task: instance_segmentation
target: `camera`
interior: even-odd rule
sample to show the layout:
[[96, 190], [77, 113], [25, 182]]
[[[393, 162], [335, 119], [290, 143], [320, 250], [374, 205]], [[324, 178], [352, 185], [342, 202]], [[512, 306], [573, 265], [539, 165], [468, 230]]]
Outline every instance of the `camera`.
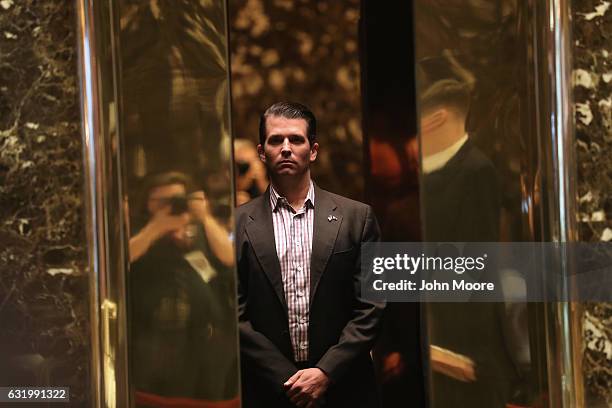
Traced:
[[168, 198], [168, 201], [167, 201], [171, 208], [171, 215], [177, 215], [182, 214], [188, 211], [189, 207], [188, 206], [188, 201], [187, 197], [183, 196], [175, 196]]

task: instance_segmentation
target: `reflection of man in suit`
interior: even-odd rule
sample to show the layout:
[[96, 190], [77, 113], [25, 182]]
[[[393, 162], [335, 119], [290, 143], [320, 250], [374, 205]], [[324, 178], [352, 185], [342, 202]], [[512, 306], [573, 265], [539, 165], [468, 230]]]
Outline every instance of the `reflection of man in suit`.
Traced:
[[[432, 242], [494, 242], [499, 240], [499, 215], [500, 207], [497, 177], [493, 164], [470, 140], [465, 130], [470, 101], [468, 85], [455, 80], [446, 79], [435, 82], [420, 95], [423, 166], [423, 200], [424, 206], [425, 240]], [[429, 342], [432, 346], [430, 357], [432, 369], [432, 408], [458, 407], [476, 407], [491, 408], [504, 407], [516, 378], [516, 372], [505, 344], [503, 303], [435, 303], [428, 305]], [[470, 251], [468, 244], [463, 251]]]
[[470, 103], [469, 86], [454, 80], [447, 79], [436, 82], [421, 95], [421, 133], [424, 180], [426, 240], [431, 241], [475, 241], [490, 242], [499, 240], [499, 214], [500, 208], [498, 186], [495, 168], [489, 159], [475, 146], [466, 133], [465, 126]]
[[375, 338], [382, 309], [381, 305], [367, 301], [360, 295], [360, 243], [379, 240], [378, 225], [369, 206], [322, 190], [311, 181], [309, 166], [316, 159], [319, 146], [315, 141], [316, 123], [314, 115], [304, 106], [292, 103], [277, 103], [268, 108], [261, 118], [259, 154], [270, 173], [271, 185], [265, 194], [237, 209], [236, 243], [239, 280], [239, 321], [243, 375], [243, 402], [245, 407], [281, 407], [288, 406], [311, 407], [378, 407], [372, 363], [369, 352]]

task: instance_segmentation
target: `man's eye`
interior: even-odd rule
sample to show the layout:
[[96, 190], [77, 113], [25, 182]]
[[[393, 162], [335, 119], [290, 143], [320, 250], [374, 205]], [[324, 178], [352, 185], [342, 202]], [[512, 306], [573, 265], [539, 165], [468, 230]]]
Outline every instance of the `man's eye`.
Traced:
[[305, 142], [305, 138], [301, 136], [294, 136], [290, 138], [290, 142], [294, 144], [301, 144]]
[[269, 144], [274, 144], [272, 145], [280, 144], [282, 140], [281, 138], [275, 137], [270, 137], [268, 141]]

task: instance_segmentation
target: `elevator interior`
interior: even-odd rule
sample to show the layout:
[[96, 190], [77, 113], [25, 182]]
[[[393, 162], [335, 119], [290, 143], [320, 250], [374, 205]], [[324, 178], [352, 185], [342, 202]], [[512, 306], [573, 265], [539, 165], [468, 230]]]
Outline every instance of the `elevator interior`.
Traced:
[[[226, 257], [231, 243], [235, 167], [232, 158], [232, 110], [228, 5], [224, 1], [176, 2], [122, 0], [106, 3], [81, 0], [79, 4], [83, 117], [86, 155], [90, 257], [92, 268], [92, 363], [97, 404], [104, 407], [176, 402], [161, 396], [172, 395], [195, 401], [219, 401], [239, 407], [239, 361], [233, 257]], [[360, 171], [364, 195], [352, 197], [373, 205], [387, 241], [570, 241], [576, 237], [572, 211], [572, 123], [568, 74], [570, 51], [569, 3], [562, 0], [533, 1], [499, 0], [494, 2], [418, 0], [394, 6], [363, 0], [358, 21], [362, 142], [348, 141], [341, 149], [359, 149], [363, 152]], [[380, 341], [372, 353], [379, 373], [384, 407], [419, 406], [446, 407], [459, 400], [467, 406], [575, 407], [584, 399], [578, 357], [577, 304], [561, 304], [421, 305], [389, 303]], [[449, 118], [427, 109], [430, 99], [450, 94], [434, 92], [441, 83], [454, 88], [453, 98], [468, 95], [463, 119], [471, 154], [479, 157], [481, 179], [462, 185], [453, 178], [466, 170], [438, 171], [448, 163], [435, 154], [465, 139], [448, 141], [439, 131]], [[163, 241], [157, 231], [172, 223], [181, 225], [175, 238]], [[447, 185], [459, 185], [459, 195], [447, 195]], [[176, 258], [176, 250], [189, 248], [188, 256]]]

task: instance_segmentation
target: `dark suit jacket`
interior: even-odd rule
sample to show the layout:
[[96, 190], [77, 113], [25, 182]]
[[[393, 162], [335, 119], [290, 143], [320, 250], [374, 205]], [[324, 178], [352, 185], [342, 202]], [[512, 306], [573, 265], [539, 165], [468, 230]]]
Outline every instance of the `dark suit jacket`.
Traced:
[[[435, 408], [462, 407], [503, 408], [509, 400], [511, 391], [518, 378], [505, 338], [506, 328], [504, 303], [433, 303], [428, 305], [429, 317], [429, 334], [431, 343], [469, 357], [475, 361], [477, 382], [465, 383], [437, 373], [432, 376], [433, 400], [431, 406]], [[495, 242], [499, 240], [499, 218], [500, 208], [499, 185], [495, 168], [491, 161], [468, 139], [454, 157], [442, 168], [423, 177], [423, 200], [425, 207], [425, 240], [432, 242]], [[473, 247], [467, 245], [463, 251], [470, 251]]]
[[[318, 367], [328, 374], [332, 383], [326, 395], [327, 407], [378, 407], [378, 400], [371, 358], [369, 353], [377, 333], [383, 306], [360, 297], [360, 243], [379, 240], [379, 227], [369, 206], [328, 192], [315, 186], [313, 243], [311, 256], [309, 338], [309, 366]], [[279, 261], [277, 256], [268, 189], [265, 194], [238, 208], [236, 215], [236, 242], [239, 282], [238, 297], [242, 371], [243, 403], [245, 407], [276, 407], [291, 406], [284, 393], [283, 383], [297, 371], [291, 346], [287, 312]], [[328, 221], [330, 215], [337, 217]]]

